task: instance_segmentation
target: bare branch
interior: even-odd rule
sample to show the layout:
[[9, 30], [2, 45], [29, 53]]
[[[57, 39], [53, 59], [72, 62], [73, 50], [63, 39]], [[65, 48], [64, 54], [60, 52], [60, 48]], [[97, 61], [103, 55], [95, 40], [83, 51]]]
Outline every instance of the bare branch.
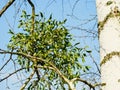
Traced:
[[8, 1], [8, 2], [0, 11], [0, 18], [4, 12], [13, 4], [15, 0], [12, 0]]
[[25, 68], [21, 68], [17, 70], [12, 73], [11, 73], [7, 76], [2, 79], [0, 79], [0, 83], [1, 82], [6, 79], [18, 72], [24, 69], [27, 69]]
[[[0, 49], [0, 54], [9, 54], [20, 55], [27, 58], [32, 58], [32, 61], [37, 58], [32, 56], [19, 52], [12, 52]], [[46, 60], [41, 59], [41, 61], [45, 62], [44, 61]]]
[[100, 86], [105, 86], [107, 84], [105, 83], [97, 83], [93, 85], [95, 86], [93, 87]]
[[74, 10], [76, 6], [80, 0], [76, 0], [73, 6], [72, 11], [72, 16], [74, 12]]
[[75, 81], [79, 81], [82, 82], [87, 85], [91, 88], [94, 88], [94, 85], [93, 85], [85, 80], [84, 80], [80, 78], [74, 78], [70, 81], [74, 83]]
[[[9, 63], [12, 58], [12, 54], [10, 54], [10, 57], [6, 62], [0, 69], [0, 71]], [[12, 49], [11, 52], [13, 51]]]
[[[18, 72], [24, 69], [27, 69], [25, 67], [23, 68], [19, 68], [21, 69], [15, 70], [15, 71], [11, 73], [7, 76], [2, 79], [0, 79], [0, 83], [1, 82], [13, 75]], [[47, 66], [37, 66], [37, 68], [42, 68], [54, 70], [54, 68]], [[29, 68], [31, 68], [30, 66]]]
[[47, 69], [54, 70], [54, 68], [49, 66], [39, 66], [38, 64], [37, 68], [43, 68]]
[[20, 90], [24, 90], [27, 85], [30, 81], [34, 75], [35, 73], [35, 71], [33, 71], [29, 77], [28, 77], [26, 81], [22, 86]]
[[82, 28], [78, 27], [71, 27], [71, 30], [74, 29], [83, 31], [89, 33], [93, 35], [97, 35], [97, 31], [96, 33], [95, 31]]
[[63, 80], [69, 84], [69, 81], [60, 71], [53, 63], [49, 62], [48, 62], [54, 69], [55, 73], [56, 71], [60, 77], [64, 79]]
[[78, 81], [82, 82], [87, 85], [94, 90], [95, 90], [95, 87], [100, 86], [107, 85], [104, 83], [100, 83], [92, 84], [89, 82], [87, 82], [87, 81], [80, 78], [74, 78], [70, 81], [73, 83], [76, 81]]
[[99, 73], [100, 75], [101, 73], [98, 65], [91, 54], [89, 54], [93, 61], [93, 62], [95, 65]]
[[84, 76], [87, 74], [95, 75], [99, 77], [100, 77], [102, 76], [98, 73], [94, 72], [88, 72], [81, 74], [81, 76], [85, 75]]
[[34, 31], [34, 27], [35, 19], [35, 7], [33, 3], [32, 4], [31, 0], [28, 0], [28, 3], [31, 5], [32, 9], [32, 26], [31, 33], [35, 32]]
[[12, 54], [11, 53], [10, 57], [0, 69], [0, 71], [9, 63], [12, 58]]

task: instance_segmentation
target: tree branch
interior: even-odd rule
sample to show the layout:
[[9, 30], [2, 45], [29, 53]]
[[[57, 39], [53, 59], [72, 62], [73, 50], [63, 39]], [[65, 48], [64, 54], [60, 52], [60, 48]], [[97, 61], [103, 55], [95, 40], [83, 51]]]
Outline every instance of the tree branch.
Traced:
[[69, 84], [69, 81], [60, 71], [53, 63], [49, 62], [48, 62], [54, 69], [55, 73], [56, 71], [60, 77], [64, 79], [63, 80]]
[[[21, 69], [15, 70], [15, 71], [11, 73], [7, 76], [2, 79], [0, 79], [0, 83], [1, 82], [13, 75], [18, 72], [24, 69], [27, 69], [25, 67], [23, 68], [19, 68]], [[54, 68], [47, 66], [37, 66], [37, 68], [42, 68], [54, 70]], [[30, 66], [29, 68], [31, 68]]]
[[20, 90], [24, 90], [27, 85], [34, 75], [35, 73], [35, 69], [31, 74], [27, 79], [27, 80], [22, 86]]
[[70, 81], [74, 83], [75, 81], [79, 81], [82, 82], [87, 85], [91, 88], [94, 88], [94, 85], [93, 85], [85, 80], [84, 80], [80, 78], [74, 78]]
[[34, 66], [34, 69], [36, 73], [38, 81], [37, 79], [37, 83], [40, 79], [40, 75], [38, 69], [38, 67], [36, 66]]
[[87, 85], [94, 90], [95, 90], [95, 87], [100, 86], [107, 85], [104, 83], [100, 83], [92, 84], [89, 82], [87, 82], [87, 81], [80, 78], [74, 78], [70, 81], [73, 83], [76, 81], [78, 81], [82, 82]]
[[35, 32], [34, 31], [34, 27], [35, 19], [35, 7], [33, 3], [32, 4], [31, 0], [28, 0], [28, 3], [31, 5], [32, 9], [32, 26], [31, 33]]
[[58, 75], [62, 78], [63, 78], [63, 79], [66, 83], [70, 84], [70, 82], [60, 71], [54, 64], [47, 60], [45, 60], [41, 58], [36, 57], [29, 55], [19, 52], [12, 52], [0, 49], [0, 53], [3, 54], [7, 54], [5, 53], [9, 54], [20, 55], [27, 58], [32, 58], [30, 59], [34, 61], [32, 62], [36, 62], [33, 60], [39, 60], [47, 63], [52, 67], [55, 72], [57, 72]]
[[6, 10], [13, 4], [15, 0], [12, 0], [8, 1], [8, 2], [0, 11], [0, 18]]
[[95, 65], [100, 75], [101, 73], [99, 67], [91, 54], [89, 54], [93, 61], [93, 62]]
[[0, 69], [0, 71], [7, 65], [12, 58], [12, 54], [11, 53], [10, 57]]
[[0, 83], [1, 82], [6, 79], [18, 72], [24, 69], [27, 69], [25, 68], [21, 68], [11, 73], [7, 76], [2, 79], [0, 79]]
[[[96, 84], [94, 85], [88, 82], [87, 81], [80, 78], [74, 78], [71, 80], [67, 79], [64, 75], [65, 74], [62, 74], [60, 70], [51, 62], [47, 60], [45, 60], [41, 58], [36, 57], [22, 53], [18, 52], [11, 52], [3, 50], [0, 49], [0, 53], [3, 54], [7, 54], [5, 53], [9, 54], [20, 55], [27, 58], [31, 58], [33, 60], [39, 60], [47, 63], [51, 66], [46, 67], [48, 66], [43, 67], [45, 66], [39, 66], [36, 68], [46, 68], [54, 70], [63, 80], [67, 83], [70, 87], [73, 86], [73, 84], [75, 81], [79, 81], [84, 83], [89, 86], [89, 87], [94, 89], [96, 86], [103, 85], [101, 84]], [[22, 88], [21, 90], [23, 90]], [[35, 70], [34, 71], [35, 73]], [[29, 78], [29, 80], [30, 80], [30, 79]], [[27, 82], [26, 81], [26, 83], [27, 83]], [[74, 89], [72, 89], [72, 90], [73, 90]], [[70, 88], [70, 89], [71, 89], [71, 88]]]

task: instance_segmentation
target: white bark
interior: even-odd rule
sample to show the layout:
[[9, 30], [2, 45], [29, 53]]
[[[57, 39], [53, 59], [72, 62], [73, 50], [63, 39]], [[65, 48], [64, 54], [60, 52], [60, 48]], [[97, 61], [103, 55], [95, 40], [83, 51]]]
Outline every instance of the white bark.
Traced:
[[101, 65], [101, 79], [102, 83], [106, 83], [106, 85], [102, 86], [102, 90], [120, 90], [120, 11], [120, 0], [96, 0], [97, 11], [98, 17], [98, 22], [100, 25], [98, 26], [99, 30], [99, 35], [100, 49]]

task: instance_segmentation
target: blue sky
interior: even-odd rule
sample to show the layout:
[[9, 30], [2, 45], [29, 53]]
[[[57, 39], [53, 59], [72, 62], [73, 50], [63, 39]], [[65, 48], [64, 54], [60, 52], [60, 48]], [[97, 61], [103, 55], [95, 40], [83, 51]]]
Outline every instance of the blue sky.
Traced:
[[[87, 33], [86, 33], [86, 29], [90, 31], [91, 32], [96, 32], [97, 34], [96, 21], [96, 13], [95, 0], [33, 0], [36, 7], [36, 13], [43, 12], [47, 18], [50, 14], [53, 14], [53, 18], [60, 20], [67, 19], [66, 26], [67, 27], [69, 28], [71, 33], [72, 33], [74, 38], [76, 42], [80, 42], [82, 47], [85, 46], [89, 46], [89, 50], [93, 50], [92, 55], [93, 55], [95, 60], [97, 60], [97, 63], [99, 63], [99, 56], [95, 49], [95, 48], [99, 50], [99, 44], [97, 38], [93, 38], [87, 37], [85, 36], [93, 36], [93, 34]], [[9, 29], [12, 28], [15, 32], [19, 32], [18, 28], [17, 28], [19, 17], [21, 13], [21, 10], [26, 9], [29, 14], [31, 11], [31, 9], [27, 2], [25, 3], [21, 2], [24, 0], [16, 0], [16, 4], [15, 2], [4, 14], [0, 19], [1, 32], [0, 33], [0, 48], [5, 49], [6, 49], [7, 43], [9, 42], [10, 36], [8, 33]], [[11, 89], [7, 89], [6, 86], [6, 81], [0, 83], [0, 90], [18, 90], [19, 86], [18, 84], [18, 88], [16, 85], [10, 83], [15, 80], [17, 79], [14, 77], [10, 78], [12, 79], [8, 79], [8, 84], [10, 88]], [[11, 64], [5, 71], [2, 72], [10, 72], [13, 69]], [[93, 68], [95, 67], [94, 65], [88, 57], [87, 60], [86, 64], [89, 64], [93, 66]], [[1, 10], [2, 6], [9, 0], [2, 0], [2, 2], [0, 4], [0, 8]], [[3, 56], [1, 56], [0, 59], [0, 67], [5, 61], [2, 60]], [[78, 27], [85, 30], [79, 30], [75, 28]], [[88, 24], [88, 20], [90, 21]], [[7, 70], [10, 69], [12, 69], [11, 70]], [[15, 87], [17, 88], [12, 88]], [[94, 26], [95, 24], [95, 28]], [[0, 76], [1, 79], [1, 75]], [[94, 20], [91, 20], [92, 19]], [[0, 73], [1, 74], [1, 71]]]

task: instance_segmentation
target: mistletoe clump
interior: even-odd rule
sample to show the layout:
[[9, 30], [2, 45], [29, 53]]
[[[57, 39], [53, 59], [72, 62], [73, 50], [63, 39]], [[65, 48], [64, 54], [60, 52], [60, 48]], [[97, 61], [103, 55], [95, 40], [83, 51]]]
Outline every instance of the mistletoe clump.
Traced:
[[[31, 28], [33, 27], [32, 20], [32, 16], [27, 14], [24, 10], [21, 16], [21, 20], [19, 21], [19, 25], [18, 28], [20, 28], [21, 32], [16, 33], [11, 30], [8, 32], [13, 35], [12, 36], [10, 42], [8, 46], [9, 49], [12, 49], [17, 52], [36, 57], [44, 59], [44, 61], [37, 60], [32, 60], [32, 58], [28, 58], [20, 55], [17, 55], [17, 60], [18, 64], [22, 67], [26, 67], [27, 68], [27, 72], [30, 72], [30, 69], [38, 66], [41, 66], [41, 68], [37, 68], [37, 71], [41, 73], [40, 74], [41, 79], [39, 79], [38, 84], [37, 82], [37, 87], [42, 88], [47, 88], [51, 85], [62, 90], [64, 87], [65, 82], [58, 75], [58, 73], [53, 70], [50, 69], [49, 67], [50, 67], [54, 68], [47, 62], [51, 62], [68, 80], [72, 79], [76, 77], [80, 77], [80, 70], [86, 70], [90, 68], [87, 66], [82, 66], [82, 64], [80, 62], [81, 59], [84, 63], [84, 59], [86, 56], [86, 52], [85, 48], [82, 48], [78, 47], [79, 43], [74, 44], [74, 46], [71, 42], [72, 40], [72, 36], [69, 32], [69, 31], [64, 25], [66, 21], [67, 20], [59, 21], [52, 19], [52, 14], [47, 20], [41, 12], [40, 14], [35, 16], [34, 29], [32, 32]], [[33, 88], [35, 85], [34, 86], [33, 83], [29, 86], [29, 88]], [[49, 68], [44, 68], [44, 67], [48, 67]]]

